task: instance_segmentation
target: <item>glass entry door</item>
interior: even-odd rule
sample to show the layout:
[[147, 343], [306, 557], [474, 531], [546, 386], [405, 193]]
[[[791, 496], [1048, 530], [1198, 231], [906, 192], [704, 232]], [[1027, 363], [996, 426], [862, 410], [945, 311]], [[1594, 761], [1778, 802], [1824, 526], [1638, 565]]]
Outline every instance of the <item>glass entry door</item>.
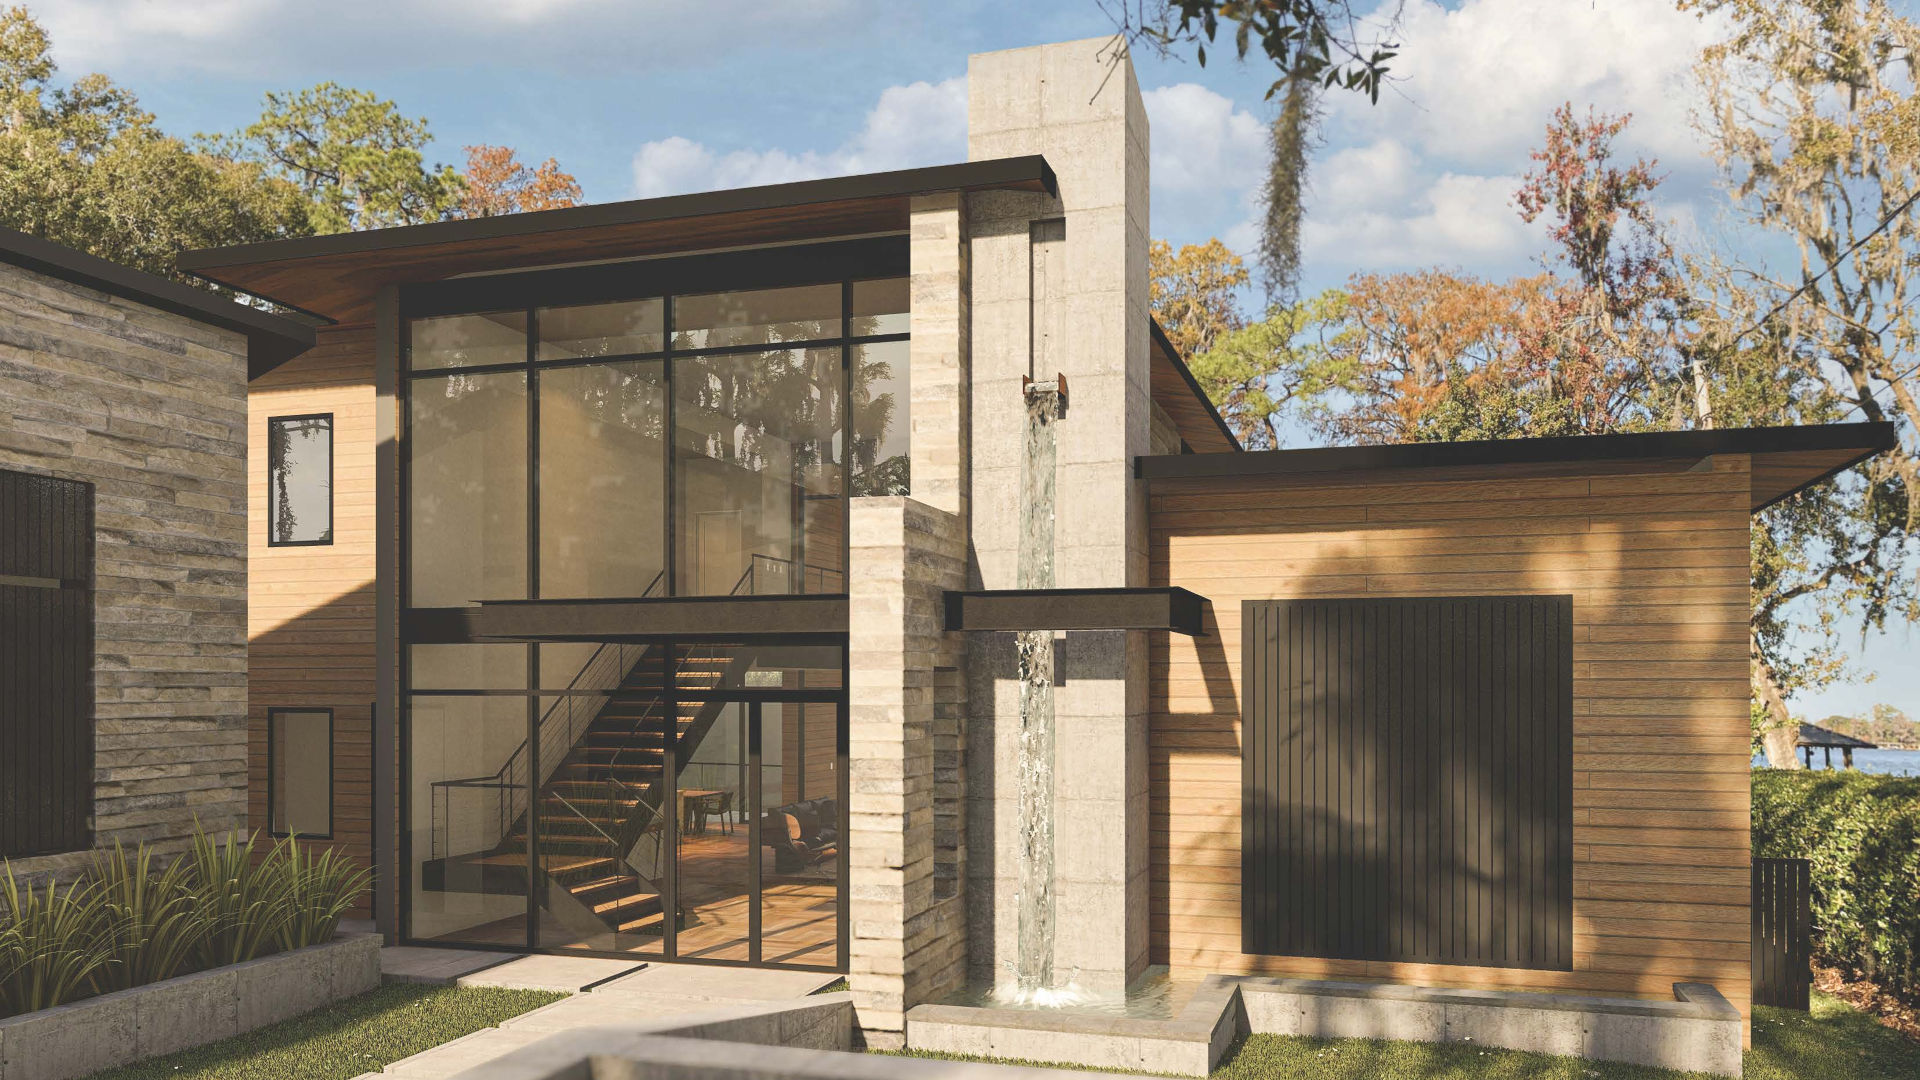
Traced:
[[[673, 878], [681, 907], [674, 948], [679, 958], [827, 967], [839, 966], [840, 889], [842, 806], [838, 788], [838, 706], [831, 704], [763, 699], [709, 703], [713, 721], [684, 731], [677, 780], [677, 859]], [[815, 751], [812, 794], [806, 791], [809, 746]], [[811, 740], [805, 724], [809, 710], [815, 714]]]
[[844, 646], [760, 641], [631, 640], [412, 645], [408, 653], [408, 886], [403, 908], [409, 941], [835, 969], [845, 964], [845, 826], [847, 733]]

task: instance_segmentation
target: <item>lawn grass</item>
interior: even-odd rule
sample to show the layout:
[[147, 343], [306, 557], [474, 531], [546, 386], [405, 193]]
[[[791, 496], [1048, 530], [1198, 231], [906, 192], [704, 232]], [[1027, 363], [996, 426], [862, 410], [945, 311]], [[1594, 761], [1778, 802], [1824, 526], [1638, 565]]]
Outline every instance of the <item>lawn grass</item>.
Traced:
[[[1455, 1043], [1394, 1042], [1367, 1040], [1333, 1040], [1255, 1034], [1236, 1043], [1209, 1080], [1705, 1080], [1709, 1074], [1680, 1072], [1613, 1062], [1592, 1061]], [[1920, 1077], [1920, 1044], [1886, 1028], [1844, 1002], [1816, 991], [1811, 1014], [1763, 1007], [1754, 1009], [1753, 1046], [1744, 1056], [1744, 1080], [1913, 1080]], [[999, 1060], [909, 1050], [889, 1052], [897, 1055], [971, 1061]], [[1001, 1061], [1008, 1064], [1077, 1069], [1086, 1067], [1034, 1061]]]
[[1911, 1080], [1920, 1076], [1920, 1042], [1889, 1029], [1844, 1001], [1816, 990], [1812, 994], [1811, 1013], [1764, 1007], [1754, 1008], [1752, 1049], [1745, 1054], [1745, 1080]]
[[346, 1080], [545, 1005], [568, 995], [541, 991], [447, 987], [389, 982], [369, 992], [295, 1018], [203, 1046], [98, 1073], [89, 1080]]

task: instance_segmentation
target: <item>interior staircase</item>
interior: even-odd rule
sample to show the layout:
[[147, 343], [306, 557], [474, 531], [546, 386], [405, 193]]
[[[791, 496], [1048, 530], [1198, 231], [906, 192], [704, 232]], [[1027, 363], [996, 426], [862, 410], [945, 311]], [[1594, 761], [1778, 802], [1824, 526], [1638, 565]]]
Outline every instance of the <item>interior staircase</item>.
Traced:
[[[700, 742], [725, 707], [723, 702], [687, 702], [682, 699], [722, 686], [735, 667], [752, 663], [749, 651], [730, 645], [678, 644], [667, 657], [661, 645], [645, 647], [538, 790], [538, 856], [535, 861], [536, 893], [550, 914], [584, 933], [661, 934], [663, 887], [643, 873], [634, 854], [650, 832], [660, 834], [666, 742], [662, 711], [669, 682], [677, 689], [673, 726], [682, 761]], [[529, 816], [522, 811], [492, 849], [430, 861], [423, 868], [423, 886], [429, 890], [525, 893]], [[541, 719], [543, 731], [569, 701], [562, 698]]]

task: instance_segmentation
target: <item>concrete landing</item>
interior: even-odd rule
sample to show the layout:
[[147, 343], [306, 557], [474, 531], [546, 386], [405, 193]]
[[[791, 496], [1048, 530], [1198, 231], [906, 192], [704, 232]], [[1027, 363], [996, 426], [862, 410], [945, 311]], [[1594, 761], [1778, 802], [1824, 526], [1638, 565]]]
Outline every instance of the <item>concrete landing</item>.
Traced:
[[549, 1037], [588, 1029], [641, 1031], [680, 1016], [695, 1018], [730, 1008], [743, 1008], [805, 998], [842, 977], [838, 974], [537, 955], [517, 958], [457, 979], [457, 985], [561, 990], [572, 996], [389, 1065], [379, 1076], [421, 1080], [445, 1080]]
[[528, 955], [457, 978], [455, 984], [464, 987], [493, 987], [579, 993], [641, 970], [649, 965], [643, 962], [549, 955]]
[[437, 985], [451, 985], [461, 977], [515, 960], [521, 954], [420, 947], [388, 946], [381, 949], [380, 958], [382, 979], [398, 982]]

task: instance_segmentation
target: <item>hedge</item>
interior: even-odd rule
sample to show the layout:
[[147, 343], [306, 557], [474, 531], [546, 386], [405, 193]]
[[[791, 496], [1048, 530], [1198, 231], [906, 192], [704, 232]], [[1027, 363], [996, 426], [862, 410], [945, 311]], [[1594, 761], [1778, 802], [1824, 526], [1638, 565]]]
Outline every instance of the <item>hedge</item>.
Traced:
[[1752, 841], [1754, 856], [1803, 858], [1810, 861], [1817, 954], [1827, 963], [1870, 978], [1908, 1000], [1920, 997], [1920, 778], [1891, 777], [1852, 772], [1757, 769], [1753, 775]]

